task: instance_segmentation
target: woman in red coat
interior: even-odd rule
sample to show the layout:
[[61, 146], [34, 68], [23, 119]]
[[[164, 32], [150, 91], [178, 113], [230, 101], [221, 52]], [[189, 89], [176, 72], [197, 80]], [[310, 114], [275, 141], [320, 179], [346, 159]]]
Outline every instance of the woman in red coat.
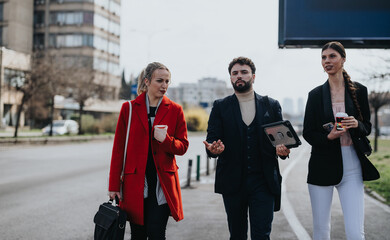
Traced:
[[187, 151], [188, 145], [186, 124], [182, 107], [165, 96], [170, 80], [171, 75], [167, 67], [160, 63], [153, 62], [146, 67], [139, 77], [138, 97], [131, 101], [132, 107], [131, 125], [129, 134], [121, 197], [120, 190], [121, 182], [120, 177], [123, 165], [123, 159], [129, 112], [129, 102], [124, 103], [120, 112], [114, 140], [109, 179], [109, 194], [112, 199], [117, 195], [120, 199], [120, 207], [127, 212], [130, 223], [132, 240], [145, 239], [165, 239], [165, 232], [169, 214], [177, 221], [183, 219], [183, 212], [179, 179], [175, 155], [182, 155]]

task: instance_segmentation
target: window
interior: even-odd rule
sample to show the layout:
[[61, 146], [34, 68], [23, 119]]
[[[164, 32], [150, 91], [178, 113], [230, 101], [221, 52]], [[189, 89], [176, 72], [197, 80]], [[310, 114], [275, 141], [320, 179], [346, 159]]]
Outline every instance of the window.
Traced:
[[37, 5], [44, 5], [45, 4], [45, 0], [34, 0], [34, 4]]
[[108, 10], [110, 2], [109, 4], [109, 1], [111, 0], [94, 0], [95, 4], [96, 4]]
[[[98, 36], [94, 36], [94, 42], [93, 46], [97, 49], [108, 52], [111, 54], [118, 55], [119, 57], [120, 48], [119, 44], [112, 42], [111, 42], [104, 38], [102, 38]], [[107, 48], [108, 46], [108, 50]]]
[[65, 25], [84, 25], [82, 24], [92, 25], [93, 23], [93, 15], [95, 15], [91, 12], [84, 12], [78, 11], [80, 12], [52, 12], [50, 15], [50, 24]]
[[[109, 41], [106, 39], [95, 35], [89, 34], [76, 33], [74, 34], [51, 34], [49, 37], [49, 46], [58, 48], [61, 47], [93, 47], [96, 49], [107, 52], [111, 54], [119, 56], [120, 54], [120, 45], [116, 43]], [[37, 41], [39, 40], [39, 36], [37, 36]]]
[[25, 74], [24, 72], [20, 70], [17, 70], [6, 68], [4, 70], [4, 83], [10, 87], [20, 87], [24, 84], [25, 78]]
[[94, 24], [95, 26], [111, 33], [119, 36], [120, 34], [120, 25], [117, 23], [113, 21], [108, 20], [107, 18], [102, 16], [98, 14], [95, 14], [94, 17]]
[[70, 2], [91, 2], [92, 4], [93, 0], [50, 0], [51, 3], [58, 3], [60, 4]]
[[82, 56], [66, 55], [68, 56], [64, 56], [64, 62], [65, 66], [70, 68], [73, 67], [83, 68], [82, 67], [88, 68], [92, 68], [93, 58], [91, 57], [86, 56]]
[[96, 4], [113, 13], [119, 16], [120, 16], [120, 12], [121, 8], [119, 4], [112, 0], [94, 0], [95, 4]]
[[44, 11], [35, 11], [34, 14], [34, 26], [37, 27], [43, 27], [44, 23], [44, 15], [45, 15]]
[[5, 20], [2, 18], [4, 17], [3, 14], [4, 3], [2, 1], [0, 4], [0, 21], [1, 21]]
[[111, 74], [116, 76], [120, 76], [120, 68], [119, 64], [112, 62], [108, 62], [107, 60], [95, 57], [94, 59], [93, 66], [94, 69], [101, 72], [107, 72]]
[[49, 46], [52, 47], [80, 47], [87, 46], [92, 47], [93, 45], [93, 36], [90, 34], [84, 34], [78, 33], [80, 34], [61, 34], [55, 35], [57, 34], [51, 34], [49, 37]]
[[34, 38], [33, 40], [35, 49], [43, 49], [44, 47], [44, 34], [42, 33], [36, 33], [35, 35], [34, 33]]
[[117, 3], [113, 1], [111, 1], [110, 6], [110, 11], [116, 15], [120, 16], [121, 8], [121, 6]]
[[94, 23], [94, 16], [93, 12], [84, 12], [84, 16], [83, 14], [84, 19], [83, 20], [84, 24], [91, 25], [95, 24]]

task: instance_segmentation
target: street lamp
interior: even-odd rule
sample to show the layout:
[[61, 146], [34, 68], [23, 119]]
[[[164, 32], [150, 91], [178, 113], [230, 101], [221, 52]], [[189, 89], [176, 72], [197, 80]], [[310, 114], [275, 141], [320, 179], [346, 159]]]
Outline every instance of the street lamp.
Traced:
[[156, 34], [169, 31], [169, 29], [163, 29], [158, 31], [150, 32], [140, 30], [136, 29], [130, 29], [130, 32], [134, 32], [142, 34], [146, 36], [147, 38], [147, 49], [148, 53], [147, 58], [148, 62], [150, 62], [151, 52], [151, 41], [152, 39]]

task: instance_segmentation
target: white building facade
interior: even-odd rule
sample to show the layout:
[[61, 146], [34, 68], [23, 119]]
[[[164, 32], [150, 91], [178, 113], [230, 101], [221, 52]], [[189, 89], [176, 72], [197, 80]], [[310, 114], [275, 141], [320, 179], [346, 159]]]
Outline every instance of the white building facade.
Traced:
[[181, 83], [176, 87], [170, 87], [167, 94], [172, 100], [186, 107], [202, 107], [208, 110], [211, 110], [214, 101], [225, 97], [229, 95], [233, 94], [233, 89], [227, 85], [225, 81], [214, 78], [202, 78], [196, 83]]

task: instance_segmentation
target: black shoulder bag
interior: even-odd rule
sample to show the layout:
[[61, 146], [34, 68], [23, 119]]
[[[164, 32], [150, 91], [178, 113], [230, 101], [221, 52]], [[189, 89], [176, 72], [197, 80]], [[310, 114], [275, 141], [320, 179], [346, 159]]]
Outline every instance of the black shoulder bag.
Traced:
[[[100, 205], [99, 209], [94, 218], [95, 227], [94, 234], [94, 240], [123, 240], [124, 238], [127, 216], [125, 211], [121, 209], [117, 205], [113, 203], [113, 200], [109, 200], [109, 201]], [[115, 202], [118, 204], [119, 200], [117, 196]]]

